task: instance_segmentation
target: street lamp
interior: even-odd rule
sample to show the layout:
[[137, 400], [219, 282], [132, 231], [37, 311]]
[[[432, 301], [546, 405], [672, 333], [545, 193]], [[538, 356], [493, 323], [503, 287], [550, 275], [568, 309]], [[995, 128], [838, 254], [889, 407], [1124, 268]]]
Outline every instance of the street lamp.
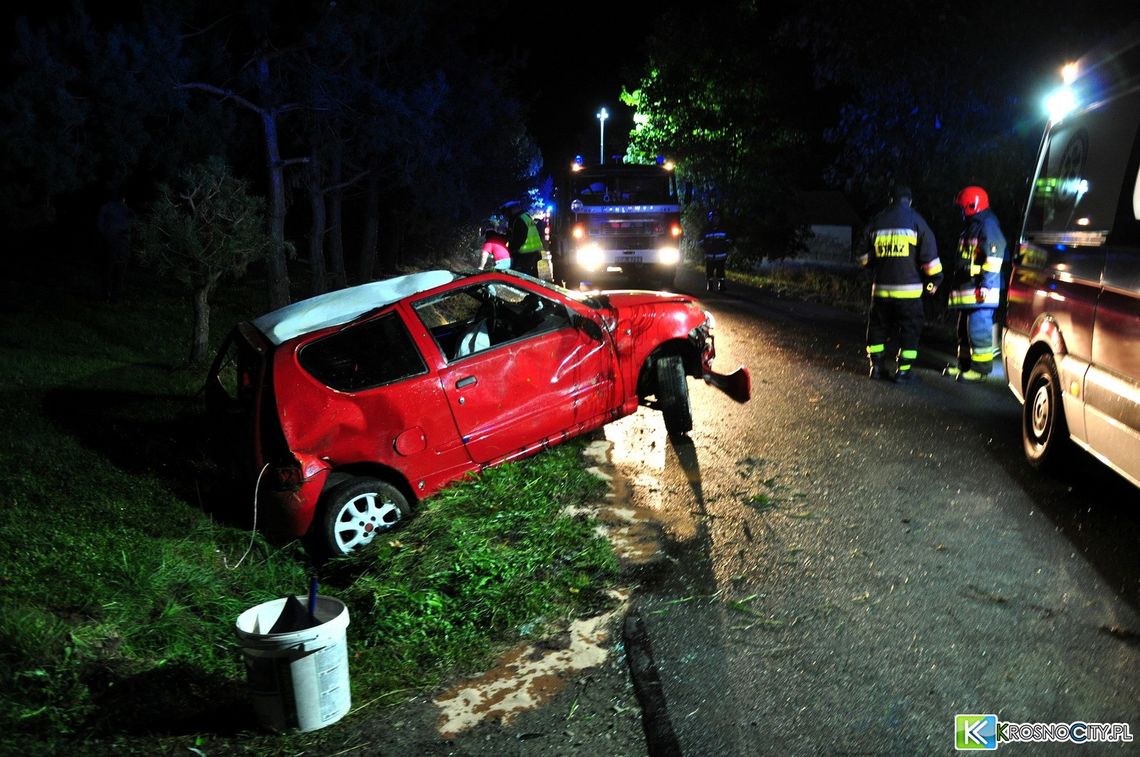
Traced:
[[600, 124], [600, 158], [599, 163], [604, 165], [604, 124], [609, 115], [605, 107], [602, 107], [600, 111], [597, 114]]

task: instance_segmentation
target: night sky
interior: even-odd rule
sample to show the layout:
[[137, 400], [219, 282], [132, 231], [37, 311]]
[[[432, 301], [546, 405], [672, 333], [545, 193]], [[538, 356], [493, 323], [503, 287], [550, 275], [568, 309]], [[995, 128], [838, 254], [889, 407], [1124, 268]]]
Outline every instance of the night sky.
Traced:
[[632, 128], [632, 110], [620, 103], [619, 96], [623, 83], [634, 88], [645, 63], [643, 44], [664, 12], [680, 4], [674, 0], [662, 3], [586, 1], [570, 3], [551, 3], [545, 6], [511, 0], [503, 24], [504, 36], [519, 41], [519, 51], [526, 60], [523, 86], [533, 89], [519, 98], [529, 105], [531, 134], [542, 151], [548, 169], [581, 153], [590, 162], [598, 159], [600, 128], [596, 115], [604, 105], [610, 115], [605, 124], [606, 154], [624, 153], [628, 134]]

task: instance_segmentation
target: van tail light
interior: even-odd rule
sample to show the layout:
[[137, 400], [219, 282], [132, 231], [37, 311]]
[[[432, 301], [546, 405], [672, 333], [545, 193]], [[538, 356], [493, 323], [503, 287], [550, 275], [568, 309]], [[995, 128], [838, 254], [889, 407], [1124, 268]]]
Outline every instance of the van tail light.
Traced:
[[572, 235], [574, 239], [581, 239], [585, 237], [585, 229], [583, 225], [579, 224], [574, 226], [572, 231]]
[[673, 223], [670, 228], [670, 233], [673, 238], [679, 238], [682, 234], [682, 229], [680, 225], [681, 224]]

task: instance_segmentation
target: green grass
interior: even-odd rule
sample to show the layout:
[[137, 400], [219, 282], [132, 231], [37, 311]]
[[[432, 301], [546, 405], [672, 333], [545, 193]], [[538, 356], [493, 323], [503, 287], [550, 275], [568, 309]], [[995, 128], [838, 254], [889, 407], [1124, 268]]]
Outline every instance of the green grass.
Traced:
[[865, 312], [870, 303], [870, 282], [862, 272], [835, 270], [805, 266], [786, 266], [774, 265], [763, 273], [758, 274], [732, 270], [725, 272], [730, 280], [769, 290], [779, 295], [826, 303], [857, 312]]
[[[117, 751], [148, 752], [163, 738], [193, 745], [198, 731], [219, 751], [279, 751], [306, 737], [255, 737], [252, 722], [226, 722], [244, 712], [243, 670], [233, 624], [242, 610], [269, 599], [306, 591], [314, 566], [297, 543], [275, 544], [229, 524], [224, 513], [213, 513], [212, 469], [198, 443], [202, 419], [197, 395], [205, 369], [187, 367], [189, 306], [175, 291], [143, 274], [134, 275], [128, 302], [108, 307], [94, 297], [95, 286], [82, 270], [48, 288], [29, 280], [8, 281], [0, 317], [0, 481], [5, 500], [0, 517], [0, 735], [0, 752], [47, 753], [114, 742]], [[427, 685], [479, 665], [497, 648], [603, 602], [603, 592], [616, 575], [616, 559], [586, 520], [560, 515], [561, 507], [597, 497], [600, 483], [583, 472], [577, 445], [567, 445], [528, 461], [492, 470], [424, 503], [412, 523], [371, 554], [325, 564], [318, 570], [325, 592], [349, 605], [352, 693], [358, 704]], [[242, 286], [216, 301], [214, 343], [234, 321], [255, 314], [246, 303], [264, 301], [260, 289]], [[158, 737], [136, 735], [157, 726]]]

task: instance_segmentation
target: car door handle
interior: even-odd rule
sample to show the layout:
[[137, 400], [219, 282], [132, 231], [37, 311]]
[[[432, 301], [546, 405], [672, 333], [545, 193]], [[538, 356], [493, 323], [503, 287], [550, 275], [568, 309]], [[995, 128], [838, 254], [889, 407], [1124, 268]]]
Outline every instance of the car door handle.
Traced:
[[468, 386], [477, 384], [477, 378], [474, 376], [468, 376], [458, 380], [455, 385], [457, 389], [461, 389]]

